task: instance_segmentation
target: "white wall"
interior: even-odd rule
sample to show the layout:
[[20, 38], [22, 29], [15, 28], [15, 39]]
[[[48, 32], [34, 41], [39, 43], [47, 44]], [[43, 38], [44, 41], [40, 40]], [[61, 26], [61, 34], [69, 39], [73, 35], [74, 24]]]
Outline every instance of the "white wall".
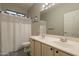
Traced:
[[47, 10], [47, 12], [41, 14], [42, 18], [41, 16], [41, 19], [47, 20], [47, 28], [54, 28], [54, 30], [48, 30], [47, 32], [50, 34], [63, 35], [64, 33], [64, 25], [63, 27], [64, 23], [63, 24], [64, 20], [64, 13], [65, 13], [75, 10], [79, 9], [79, 3], [68, 3], [70, 4], [66, 3], [68, 4], [64, 3], [66, 4], [61, 4], [57, 6], [54, 6], [56, 7], [49, 9], [51, 10]]
[[[38, 18], [39, 21], [40, 19], [40, 12], [41, 4], [39, 3], [37, 3], [33, 5], [28, 11], [28, 16], [34, 18], [36, 15]], [[32, 24], [31, 28], [32, 26], [31, 30], [31, 34], [34, 35], [39, 35], [40, 31], [40, 23], [38, 22], [34, 23], [32, 23]]]
[[1, 9], [1, 3], [0, 5], [0, 11]]
[[[1, 51], [1, 43], [0, 44], [0, 53]], [[1, 3], [0, 5], [0, 11], [1, 9]], [[1, 38], [1, 34], [0, 36]], [[0, 31], [0, 33], [1, 33], [1, 32]], [[1, 39], [0, 41], [1, 42]]]

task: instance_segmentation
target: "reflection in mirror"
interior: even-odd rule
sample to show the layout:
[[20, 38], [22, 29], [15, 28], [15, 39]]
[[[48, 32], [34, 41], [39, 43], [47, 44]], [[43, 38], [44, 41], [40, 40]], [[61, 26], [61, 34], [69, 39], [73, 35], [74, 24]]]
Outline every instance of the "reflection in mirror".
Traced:
[[[40, 13], [40, 20], [46, 21], [47, 22], [46, 25], [47, 34], [58, 35], [66, 36], [73, 37], [79, 37], [79, 25], [78, 27], [79, 23], [79, 3], [53, 3], [55, 4], [51, 3], [52, 4], [53, 4], [49, 9], [47, 6], [47, 9], [42, 9], [42, 11]], [[51, 4], [49, 3], [45, 5], [42, 6], [45, 7], [47, 5]]]
[[78, 27], [79, 23], [79, 8], [78, 10], [72, 11], [64, 14], [64, 36], [70, 36], [75, 37], [79, 37], [79, 25]]

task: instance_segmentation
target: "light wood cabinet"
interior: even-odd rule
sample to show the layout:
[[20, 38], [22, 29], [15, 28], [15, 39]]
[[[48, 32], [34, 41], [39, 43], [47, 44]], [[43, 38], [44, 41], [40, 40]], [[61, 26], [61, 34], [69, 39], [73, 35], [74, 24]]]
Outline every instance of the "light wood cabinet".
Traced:
[[52, 48], [52, 47], [45, 44], [42, 44], [42, 56], [53, 56], [54, 54], [54, 48]]
[[35, 41], [33, 40], [31, 40], [31, 55], [34, 56], [35, 54], [35, 43], [34, 45]]
[[41, 52], [41, 43], [37, 41], [35, 41], [35, 56], [41, 56], [42, 55]]
[[31, 40], [31, 55], [34, 56], [71, 56], [71, 55], [67, 53], [55, 48], [48, 45], [35, 40]]
[[37, 41], [33, 40], [31, 40], [31, 55], [34, 56], [41, 56], [42, 55], [41, 51], [42, 53], [41, 48], [41, 43]]

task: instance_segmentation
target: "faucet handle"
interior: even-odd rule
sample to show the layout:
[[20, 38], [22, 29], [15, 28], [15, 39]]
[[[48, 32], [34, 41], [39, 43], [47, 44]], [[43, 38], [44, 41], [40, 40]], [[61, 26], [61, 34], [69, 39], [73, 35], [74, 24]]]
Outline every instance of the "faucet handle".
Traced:
[[65, 38], [60, 38], [60, 41], [63, 42], [67, 42], [67, 38], [63, 37]]

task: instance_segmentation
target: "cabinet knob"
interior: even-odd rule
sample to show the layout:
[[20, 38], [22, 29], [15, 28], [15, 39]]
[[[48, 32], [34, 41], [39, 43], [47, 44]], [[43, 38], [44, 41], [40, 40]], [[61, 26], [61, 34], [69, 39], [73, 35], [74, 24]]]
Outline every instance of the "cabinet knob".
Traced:
[[55, 52], [58, 53], [58, 51]]
[[53, 50], [51, 47], [50, 50]]

